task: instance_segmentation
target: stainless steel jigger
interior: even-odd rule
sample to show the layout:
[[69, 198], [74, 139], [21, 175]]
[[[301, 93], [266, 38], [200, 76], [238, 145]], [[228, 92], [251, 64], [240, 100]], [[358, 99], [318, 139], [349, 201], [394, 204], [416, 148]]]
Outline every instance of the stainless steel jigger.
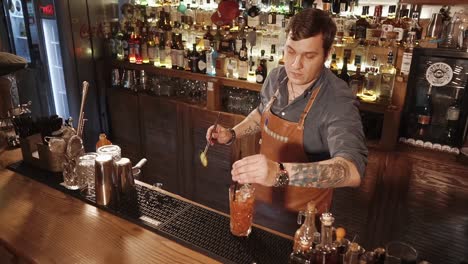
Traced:
[[108, 154], [99, 154], [95, 160], [95, 185], [96, 203], [100, 205], [107, 206], [112, 204], [116, 202], [117, 197], [116, 188], [113, 181], [114, 167], [114, 162], [112, 156]]
[[120, 160], [115, 162], [116, 170], [115, 168], [116, 174], [116, 178], [118, 182], [118, 186], [120, 194], [126, 194], [130, 192], [134, 189], [134, 180], [132, 170], [132, 165], [129, 159], [127, 158], [121, 158]]

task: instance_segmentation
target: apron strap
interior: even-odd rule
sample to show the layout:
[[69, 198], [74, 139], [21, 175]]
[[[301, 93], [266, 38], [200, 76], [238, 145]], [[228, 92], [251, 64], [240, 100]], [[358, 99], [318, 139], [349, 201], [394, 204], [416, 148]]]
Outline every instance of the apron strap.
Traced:
[[279, 94], [279, 89], [277, 89], [274, 95], [271, 97], [264, 110], [265, 113], [269, 111], [272, 105], [277, 98]]
[[301, 116], [298, 123], [299, 127], [303, 128], [305, 120], [307, 116], [307, 115], [311, 108], [314, 103], [315, 99], [318, 94], [320, 90], [320, 87], [317, 87], [312, 93], [311, 97], [308, 102], [308, 103], [305, 108], [301, 115]]

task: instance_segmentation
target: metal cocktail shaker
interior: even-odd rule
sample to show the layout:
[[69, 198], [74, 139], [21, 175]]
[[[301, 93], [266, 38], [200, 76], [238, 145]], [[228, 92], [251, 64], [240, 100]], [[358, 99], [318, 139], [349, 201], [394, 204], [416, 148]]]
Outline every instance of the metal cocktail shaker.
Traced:
[[99, 154], [95, 160], [95, 185], [96, 203], [100, 205], [107, 206], [115, 204], [117, 201], [117, 192], [116, 187], [113, 180], [114, 168], [114, 162], [112, 156], [107, 154]]
[[115, 162], [115, 168], [117, 183], [120, 194], [124, 195], [129, 193], [134, 190], [134, 180], [132, 170], [132, 165], [129, 159], [127, 158], [121, 158], [119, 161]]

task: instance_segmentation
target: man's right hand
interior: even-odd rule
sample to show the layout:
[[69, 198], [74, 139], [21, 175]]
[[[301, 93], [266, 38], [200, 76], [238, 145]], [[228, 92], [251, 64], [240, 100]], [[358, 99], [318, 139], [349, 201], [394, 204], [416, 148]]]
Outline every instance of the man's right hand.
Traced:
[[224, 144], [228, 143], [231, 139], [232, 137], [232, 133], [226, 128], [225, 128], [218, 124], [216, 128], [216, 132], [214, 129], [214, 125], [210, 126], [207, 131], [206, 135], [206, 139], [212, 146], [216, 142], [220, 144]]

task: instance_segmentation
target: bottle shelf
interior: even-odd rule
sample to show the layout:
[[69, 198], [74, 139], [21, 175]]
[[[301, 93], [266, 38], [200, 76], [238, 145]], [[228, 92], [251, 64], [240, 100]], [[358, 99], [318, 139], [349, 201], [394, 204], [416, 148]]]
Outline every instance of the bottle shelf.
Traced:
[[213, 76], [185, 71], [169, 69], [168, 68], [156, 67], [149, 64], [135, 64], [127, 62], [114, 60], [111, 65], [114, 68], [121, 68], [135, 70], [143, 70], [147, 73], [157, 74], [172, 77], [201, 81], [216, 83], [217, 85], [224, 86], [236, 87], [253, 91], [259, 92], [263, 86], [257, 83], [240, 80], [217, 76]]
[[[230, 87], [237, 88], [257, 92], [261, 91], [262, 85], [246, 81], [217, 76], [212, 76], [184, 71], [158, 67], [153, 66], [149, 64], [135, 64], [123, 61], [114, 60], [109, 64], [112, 69], [144, 70], [146, 74], [154, 74], [162, 76], [208, 82], [213, 83], [207, 90], [206, 104], [205, 109], [215, 111], [226, 111], [223, 107], [223, 89]], [[395, 82], [396, 85], [392, 103], [385, 101], [368, 102], [361, 100], [359, 106], [360, 111], [364, 111], [381, 114], [383, 117], [383, 122], [381, 135], [379, 139], [372, 140], [372, 146], [382, 149], [390, 149], [394, 148], [397, 142], [399, 123], [402, 106], [402, 102], [401, 98], [404, 98], [404, 93], [406, 89], [406, 82]], [[168, 99], [173, 100], [182, 101], [172, 96]]]

